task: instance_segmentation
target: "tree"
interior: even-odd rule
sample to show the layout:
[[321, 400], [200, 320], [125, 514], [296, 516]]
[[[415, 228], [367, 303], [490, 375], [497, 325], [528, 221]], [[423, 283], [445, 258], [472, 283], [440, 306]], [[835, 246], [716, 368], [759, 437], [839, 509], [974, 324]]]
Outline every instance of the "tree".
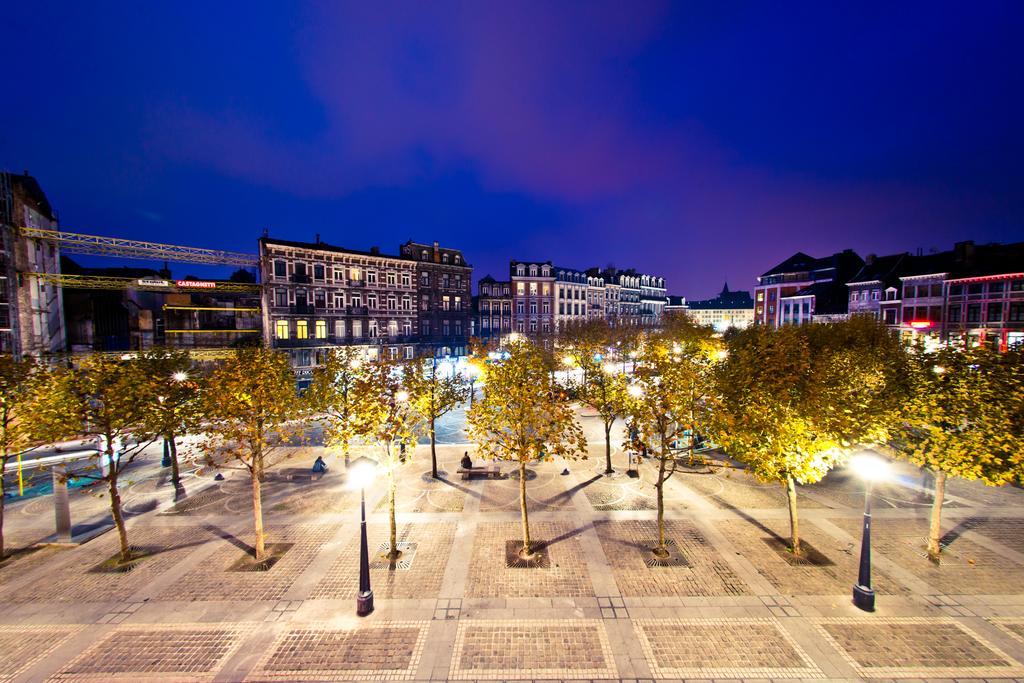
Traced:
[[159, 394], [153, 379], [145, 374], [141, 365], [133, 360], [121, 360], [94, 353], [79, 359], [73, 367], [54, 371], [47, 387], [35, 405], [36, 419], [45, 431], [44, 441], [51, 442], [75, 434], [98, 440], [99, 474], [83, 473], [75, 476], [106, 482], [110, 499], [111, 514], [119, 536], [121, 564], [130, 562], [135, 558], [129, 545], [118, 484], [120, 475], [153, 440], [145, 440], [145, 421]]
[[190, 355], [186, 350], [163, 348], [157, 348], [143, 352], [137, 361], [157, 393], [156, 399], [144, 417], [140, 432], [151, 439], [162, 438], [170, 458], [175, 501], [187, 495], [181, 480], [177, 444], [177, 437], [189, 434], [200, 427], [199, 384], [193, 376], [194, 370]]
[[757, 478], [780, 483], [786, 488], [790, 520], [790, 550], [801, 555], [796, 485], [819, 482], [829, 470], [844, 459], [855, 446], [885, 442], [897, 416], [902, 393], [903, 351], [897, 339], [879, 323], [861, 317], [844, 323], [786, 326], [776, 329], [757, 326], [729, 335], [727, 359], [719, 366], [715, 420], [716, 440], [729, 453], [746, 463]]
[[397, 546], [396, 497], [398, 469], [411, 460], [416, 444], [415, 432], [419, 419], [415, 406], [419, 398], [403, 385], [403, 379], [409, 368], [401, 364], [382, 360], [368, 365], [366, 372], [359, 377], [356, 386], [356, 410], [360, 417], [363, 436], [381, 446], [382, 460], [379, 465], [388, 478], [388, 492], [390, 529], [388, 558], [392, 563], [402, 555]]
[[687, 320], [681, 320], [669, 328], [648, 337], [636, 352], [633, 380], [627, 389], [626, 411], [631, 429], [637, 442], [658, 460], [658, 475], [655, 484], [657, 495], [658, 546], [652, 550], [656, 557], [665, 558], [669, 556], [664, 533], [664, 487], [669, 478], [676, 472], [677, 462], [674, 443], [688, 438], [691, 461], [695, 434], [706, 433], [709, 416], [708, 397], [713, 389], [712, 371], [719, 347], [710, 329], [695, 325]]
[[23, 453], [39, 445], [39, 423], [34, 413], [37, 396], [46, 389], [48, 374], [46, 368], [37, 364], [31, 356], [16, 360], [11, 354], [2, 354], [0, 358], [0, 562], [5, 557], [5, 550], [3, 530], [6, 492], [4, 475], [12, 458], [17, 460], [19, 483], [22, 477], [21, 460]]
[[211, 465], [220, 466], [233, 461], [248, 471], [251, 479], [255, 535], [255, 562], [266, 560], [265, 539], [262, 515], [261, 484], [267, 469], [284, 446], [295, 442], [300, 428], [294, 422], [303, 415], [303, 403], [297, 393], [294, 377], [286, 354], [261, 347], [236, 349], [232, 356], [218, 364], [204, 383], [201, 395], [201, 414], [205, 421], [206, 437], [201, 447]]
[[508, 345], [508, 358], [489, 364], [484, 397], [475, 402], [467, 416], [467, 430], [471, 440], [479, 444], [479, 453], [486, 458], [512, 461], [518, 464], [523, 545], [520, 554], [525, 560], [534, 557], [530, 537], [526, 494], [527, 464], [534, 460], [549, 460], [555, 457], [586, 458], [586, 440], [570, 406], [555, 383], [540, 351], [532, 342], [516, 339]]
[[324, 418], [323, 423], [325, 446], [341, 447], [347, 467], [351, 442], [359, 436], [361, 430], [359, 416], [357, 412], [356, 389], [359, 380], [365, 373], [366, 366], [361, 357], [360, 352], [350, 347], [343, 347], [330, 350], [322, 364], [314, 372], [311, 384], [307, 390], [306, 397], [312, 409]]
[[469, 393], [469, 383], [464, 376], [454, 371], [447, 374], [438, 370], [436, 357], [422, 362], [407, 363], [404, 367], [404, 383], [413, 399], [413, 406], [427, 428], [430, 439], [433, 478], [438, 478], [435, 425], [437, 420], [468, 399]]
[[1024, 360], [1019, 350], [1003, 353], [983, 348], [962, 349], [946, 347], [930, 353], [918, 348], [910, 357], [912, 389], [903, 411], [903, 428], [897, 442], [897, 451], [910, 462], [933, 472], [935, 484], [927, 550], [930, 559], [936, 562], [940, 559], [941, 513], [947, 476], [981, 481], [988, 485], [1003, 485], [1024, 476]]
[[627, 384], [624, 374], [619, 372], [619, 365], [604, 358], [608, 348], [614, 344], [613, 337], [614, 330], [602, 319], [567, 326], [563, 335], [563, 352], [570, 367], [578, 367], [582, 372], [582, 379], [577, 389], [577, 398], [597, 411], [602, 421], [605, 437], [606, 474], [613, 474], [610, 435], [615, 419], [625, 411], [628, 399]]

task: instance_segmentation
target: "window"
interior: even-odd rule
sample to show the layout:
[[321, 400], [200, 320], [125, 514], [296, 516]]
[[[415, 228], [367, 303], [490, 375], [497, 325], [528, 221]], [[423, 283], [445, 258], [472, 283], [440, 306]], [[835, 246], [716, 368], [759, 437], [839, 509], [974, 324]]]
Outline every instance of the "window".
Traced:
[[518, 320], [516, 324], [517, 330], [517, 331], [521, 333], [524, 332], [524, 321], [520, 320]]
[[857, 291], [853, 291], [850, 298], [851, 302], [855, 302], [859, 301], [859, 292]]
[[458, 319], [454, 321], [454, 332], [455, 336], [462, 336], [462, 321]]
[[560, 315], [564, 315], [565, 313], [565, 306], [564, 302], [560, 301], [559, 304], [559, 311], [558, 311]]
[[523, 282], [519, 282], [515, 284], [517, 285], [516, 289], [517, 295], [521, 296], [525, 294], [525, 286]]
[[460, 311], [462, 310], [461, 301], [461, 297], [457, 296], [455, 297], [454, 298], [454, 310], [456, 311]]
[[536, 282], [532, 282], [530, 283], [529, 284], [529, 292], [530, 296], [536, 296], [538, 291]]
[[876, 289], [872, 291], [872, 300], [875, 301], [879, 301], [880, 297], [880, 290]]
[[521, 316], [524, 312], [524, 303], [521, 299], [516, 302], [517, 313]]
[[286, 277], [287, 271], [287, 265], [285, 261], [281, 260], [274, 260], [274, 273], [275, 277]]
[[1001, 322], [1003, 307], [1002, 303], [989, 303], [987, 307], [987, 322]]
[[315, 307], [320, 308], [325, 308], [326, 304], [326, 297], [324, 291], [315, 291], [314, 294], [314, 303]]
[[374, 309], [378, 308], [378, 298], [376, 293], [372, 293], [367, 295], [367, 304], [369, 308]]
[[388, 286], [396, 286], [396, 273], [392, 272], [388, 272], [386, 275], [386, 282]]
[[314, 279], [321, 280], [325, 280], [325, 267], [321, 264], [315, 264], [313, 268], [314, 275]]
[[549, 322], [545, 320], [545, 321], [542, 322], [542, 333], [546, 333], [550, 332], [550, 327]]
[[402, 309], [408, 311], [412, 310], [412, 300], [409, 295], [405, 295], [402, 299]]
[[389, 359], [393, 360], [397, 359], [398, 355], [398, 351], [397, 347], [389, 347]]
[[991, 282], [988, 287], [989, 294], [1001, 294], [1004, 290], [1004, 282]]
[[957, 305], [953, 305], [948, 308], [948, 318], [949, 322], [954, 323], [958, 323], [961, 321], [961, 317], [962, 311], [961, 306]]
[[350, 267], [349, 272], [349, 280], [357, 282], [361, 280], [361, 270], [357, 267]]
[[442, 288], [446, 289], [450, 288], [450, 274], [444, 273], [442, 276]]
[[906, 300], [906, 298], [915, 298], [915, 287], [911, 285], [905, 285], [903, 288], [903, 296]]
[[450, 336], [450, 320], [442, 320], [442, 337], [446, 337]]
[[355, 320], [351, 322], [352, 328], [352, 334], [353, 338], [360, 338], [363, 336], [362, 325], [362, 321], [358, 320]]
[[550, 314], [550, 302], [546, 300], [544, 300], [542, 306], [542, 311], [544, 315]]
[[977, 294], [982, 294], [984, 285], [980, 283], [973, 283], [968, 285], [968, 295]]
[[931, 297], [938, 297], [942, 296], [942, 284], [930, 284], [929, 295]]
[[303, 263], [295, 263], [293, 267], [296, 278], [300, 280], [306, 278], [306, 265]]
[[423, 321], [421, 324], [421, 336], [429, 337], [431, 333], [431, 326], [429, 321]]
[[411, 286], [411, 274], [403, 272], [401, 275], [401, 285], [407, 287]]
[[546, 283], [542, 285], [542, 292], [543, 296], [549, 296], [551, 290], [550, 289], [550, 285]]
[[296, 339], [308, 339], [308, 322], [305, 320], [296, 320]]
[[345, 335], [345, 320], [335, 320], [335, 337], [339, 339], [344, 339]]
[[378, 320], [370, 320], [368, 323], [368, 335], [371, 337], [378, 337]]
[[287, 320], [277, 320], [275, 326], [275, 334], [278, 339], [288, 339], [289, 335], [289, 324]]
[[393, 337], [398, 335], [398, 324], [396, 320], [389, 320], [387, 327], [387, 331], [389, 336]]
[[530, 332], [536, 332], [537, 330], [537, 321], [535, 320], [531, 320], [530, 323]]
[[1014, 322], [1024, 322], [1024, 303], [1011, 303], [1009, 311], [1009, 321]]
[[442, 254], [442, 261], [445, 265], [449, 263], [449, 256], [447, 253], [443, 253], [445, 254]]
[[537, 307], [537, 302], [535, 301], [530, 301], [530, 314], [532, 315], [536, 315], [538, 310]]
[[420, 308], [423, 312], [429, 310], [430, 296], [425, 294], [422, 295]]
[[344, 294], [340, 293], [335, 293], [334, 300], [335, 308], [340, 309], [344, 308], [345, 302]]
[[414, 355], [414, 350], [412, 346], [405, 346], [403, 350], [404, 352], [404, 357], [407, 361], [413, 359]]
[[369, 284], [373, 285], [377, 285], [377, 271], [367, 271], [367, 280]]
[[325, 339], [327, 336], [327, 324], [325, 320], [315, 320], [315, 337], [318, 339]]
[[1024, 280], [1013, 280], [1010, 285], [1010, 292], [1017, 292], [1024, 291]]
[[408, 336], [412, 335], [412, 324], [410, 320], [405, 320], [402, 324], [402, 334]]
[[288, 306], [288, 291], [283, 289], [275, 290], [275, 306]]
[[461, 262], [461, 257], [459, 254], [455, 254], [454, 257], [454, 263], [456, 264], [460, 264]]
[[489, 330], [490, 326], [490, 322], [489, 318], [482, 318], [481, 321], [481, 329], [484, 330]]
[[362, 299], [360, 294], [351, 294], [350, 297], [350, 302], [353, 307], [358, 307], [362, 306]]
[[973, 322], [975, 323], [980, 321], [980, 311], [981, 307], [980, 304], [969, 304], [967, 308], [967, 322]]
[[442, 296], [442, 310], [446, 311], [450, 310], [450, 296]]
[[531, 265], [530, 268], [530, 276], [532, 277], [536, 277], [537, 275], [537, 268], [535, 265]]
[[387, 299], [387, 306], [388, 310], [397, 310], [397, 298], [393, 295], [389, 295]]

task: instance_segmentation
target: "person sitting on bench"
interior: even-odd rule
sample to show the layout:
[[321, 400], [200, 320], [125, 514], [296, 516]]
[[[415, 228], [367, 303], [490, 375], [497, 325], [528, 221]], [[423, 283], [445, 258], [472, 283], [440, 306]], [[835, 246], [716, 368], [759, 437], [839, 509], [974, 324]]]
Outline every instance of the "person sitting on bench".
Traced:
[[464, 469], [472, 469], [473, 466], [471, 458], [468, 455], [468, 451], [465, 451], [463, 456], [461, 460], [461, 467]]
[[312, 472], [320, 474], [326, 473], [327, 469], [327, 465], [323, 459], [322, 456], [318, 456], [315, 461], [312, 468]]

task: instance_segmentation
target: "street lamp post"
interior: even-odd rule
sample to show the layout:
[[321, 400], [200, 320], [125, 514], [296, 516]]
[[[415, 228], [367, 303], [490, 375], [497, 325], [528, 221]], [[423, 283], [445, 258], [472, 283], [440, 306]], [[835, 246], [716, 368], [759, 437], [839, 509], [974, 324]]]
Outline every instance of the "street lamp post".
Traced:
[[365, 503], [365, 489], [372, 481], [375, 475], [376, 462], [369, 458], [361, 457], [353, 461], [347, 473], [347, 485], [350, 490], [359, 489], [361, 502], [360, 509], [360, 549], [359, 590], [357, 596], [356, 614], [361, 617], [369, 615], [374, 609], [373, 594], [370, 581], [369, 560]]
[[858, 581], [852, 592], [854, 605], [862, 610], [870, 612], [874, 611], [875, 603], [875, 593], [871, 585], [871, 504], [872, 486], [875, 481], [884, 477], [888, 467], [888, 462], [878, 456], [867, 454], [861, 454], [851, 459], [851, 466], [865, 481], [865, 505], [864, 509], [862, 543], [859, 568]]

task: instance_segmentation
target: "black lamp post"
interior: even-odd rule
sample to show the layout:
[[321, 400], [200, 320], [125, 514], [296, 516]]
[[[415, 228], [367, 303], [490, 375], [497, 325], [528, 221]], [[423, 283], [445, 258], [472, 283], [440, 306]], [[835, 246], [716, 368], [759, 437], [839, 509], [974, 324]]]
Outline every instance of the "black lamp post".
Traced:
[[360, 457], [353, 461], [347, 472], [347, 483], [350, 489], [359, 488], [361, 501], [360, 510], [360, 548], [359, 587], [356, 610], [357, 616], [363, 617], [369, 615], [374, 610], [373, 595], [370, 580], [369, 558], [365, 504], [365, 487], [371, 483], [375, 474], [376, 462], [370, 458]]
[[888, 465], [886, 461], [876, 456], [866, 454], [855, 456], [851, 461], [851, 465], [865, 480], [865, 504], [863, 522], [862, 544], [860, 558], [858, 580], [852, 591], [854, 605], [860, 609], [869, 612], [873, 612], [875, 607], [875, 593], [871, 585], [871, 499], [873, 483], [877, 479], [883, 476]]

